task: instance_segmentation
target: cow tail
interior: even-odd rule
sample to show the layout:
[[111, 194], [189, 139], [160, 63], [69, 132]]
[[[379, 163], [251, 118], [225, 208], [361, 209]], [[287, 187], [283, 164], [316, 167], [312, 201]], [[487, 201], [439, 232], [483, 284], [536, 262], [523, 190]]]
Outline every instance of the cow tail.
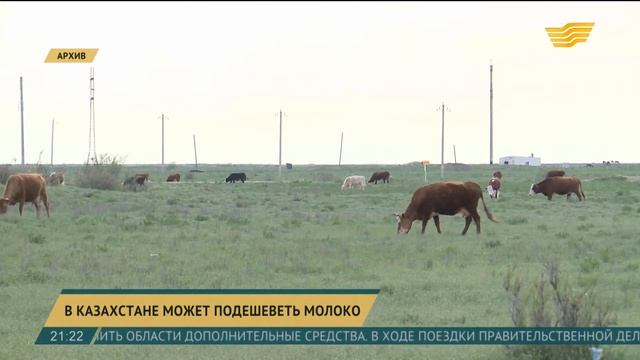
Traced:
[[486, 214], [489, 219], [490, 220], [496, 223], [498, 223], [498, 221], [494, 218], [492, 214], [486, 206], [482, 193], [481, 191], [480, 196], [480, 198], [482, 202], [484, 210]]

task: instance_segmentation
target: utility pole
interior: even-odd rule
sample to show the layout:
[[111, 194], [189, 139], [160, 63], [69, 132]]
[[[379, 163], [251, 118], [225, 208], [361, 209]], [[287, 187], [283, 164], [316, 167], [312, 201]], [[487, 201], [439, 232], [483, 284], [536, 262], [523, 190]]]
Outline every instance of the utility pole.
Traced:
[[279, 117], [279, 176], [281, 180], [282, 170], [282, 114], [283, 114], [281, 109], [280, 108]]
[[55, 119], [52, 120], [51, 135], [51, 155], [50, 153], [51, 159], [51, 166], [53, 166], [54, 152], [54, 129]]
[[493, 93], [492, 80], [493, 66], [491, 62], [490, 65], [490, 164], [493, 164]]
[[437, 111], [442, 111], [442, 122], [441, 143], [441, 179], [443, 179], [444, 175], [444, 118], [445, 110], [450, 112], [449, 108], [445, 106], [444, 102], [443, 102], [441, 107], [438, 108]]
[[24, 113], [23, 92], [23, 85], [22, 76], [20, 76], [20, 100], [21, 122], [21, 153], [22, 155], [21, 160], [21, 164], [25, 166], [25, 160], [24, 139]]
[[454, 144], [453, 146], [454, 156], [454, 163], [457, 164], [456, 148]]
[[164, 129], [165, 131], [164, 122], [164, 113], [162, 113], [162, 142], [161, 140], [162, 145], [161, 158], [162, 165], [164, 168]]
[[94, 83], [94, 69], [92, 66], [90, 69], [90, 119], [89, 140], [88, 163], [92, 158], [96, 163], [97, 161], [96, 147], [95, 140], [95, 119], [94, 96], [94, 90], [95, 92]]
[[343, 147], [343, 132], [341, 132], [340, 150], [339, 159], [339, 166], [341, 166], [342, 149]]
[[196, 171], [198, 167], [197, 157], [196, 142], [195, 133], [193, 136], [194, 149], [195, 163]]

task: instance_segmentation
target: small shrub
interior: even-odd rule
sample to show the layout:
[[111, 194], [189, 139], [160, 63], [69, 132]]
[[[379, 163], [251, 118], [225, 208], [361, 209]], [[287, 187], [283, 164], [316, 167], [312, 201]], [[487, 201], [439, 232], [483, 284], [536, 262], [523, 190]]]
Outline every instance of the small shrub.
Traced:
[[498, 240], [494, 241], [488, 241], [484, 243], [485, 247], [489, 248], [493, 248], [497, 247], [501, 245], [501, 242]]
[[207, 216], [203, 215], [197, 215], [195, 218], [196, 221], [207, 221], [209, 218]]
[[121, 183], [120, 178], [120, 174], [122, 167], [121, 163], [122, 159], [104, 154], [98, 159], [93, 159], [92, 163], [88, 162], [81, 168], [76, 177], [76, 185], [80, 187], [104, 190], [115, 190], [119, 188]]
[[524, 224], [528, 222], [527, 218], [526, 218], [522, 216], [515, 216], [517, 217], [512, 217], [506, 220], [506, 222], [510, 225], [515, 225]]
[[433, 267], [433, 263], [432, 259], [429, 259], [425, 264], [425, 270], [431, 270]]
[[587, 231], [594, 226], [591, 224], [582, 224], [577, 227], [578, 232], [579, 231]]
[[[525, 296], [522, 291], [522, 281], [515, 273], [516, 265], [512, 266], [507, 272], [503, 285], [510, 301], [510, 306], [509, 310], [513, 324], [517, 327], [606, 327], [616, 323], [615, 315], [610, 311], [610, 304], [602, 302], [594, 290], [595, 284], [586, 289], [575, 289], [566, 279], [561, 278], [559, 268], [555, 260], [545, 264], [545, 269], [531, 286], [529, 293]], [[542, 359], [549, 360], [586, 359], [590, 358], [588, 347], [583, 345], [554, 345], [550, 346], [530, 345], [522, 346], [506, 346], [506, 350], [510, 359]]]
[[45, 239], [44, 235], [40, 234], [30, 234], [29, 236], [28, 234], [29, 242], [32, 243], [36, 244], [40, 244], [44, 243]]
[[585, 273], [589, 273], [594, 271], [598, 269], [600, 265], [600, 263], [597, 259], [591, 257], [584, 259], [579, 265], [581, 272]]

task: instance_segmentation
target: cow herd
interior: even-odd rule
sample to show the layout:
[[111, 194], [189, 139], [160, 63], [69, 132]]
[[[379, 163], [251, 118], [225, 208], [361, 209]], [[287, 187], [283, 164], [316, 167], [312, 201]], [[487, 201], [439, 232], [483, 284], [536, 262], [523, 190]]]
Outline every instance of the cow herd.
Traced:
[[[123, 181], [122, 186], [126, 188], [137, 190], [138, 188], [143, 186], [150, 181], [150, 177], [148, 173], [140, 173], [133, 176], [128, 177]], [[231, 173], [225, 180], [228, 184], [229, 182], [234, 183], [237, 181], [241, 181], [243, 184], [247, 179], [246, 173]], [[181, 176], [178, 172], [174, 174], [171, 174], [167, 177], [166, 182], [181, 182]], [[53, 174], [49, 177], [53, 177], [55, 175], [55, 171]]]
[[[439, 215], [452, 215], [462, 214], [465, 220], [465, 225], [461, 235], [465, 235], [472, 221], [476, 224], [477, 234], [481, 232], [480, 217], [477, 211], [478, 200], [481, 200], [485, 212], [490, 221], [497, 222], [485, 204], [480, 186], [474, 182], [467, 182], [451, 181], [449, 182], [439, 182], [423, 186], [415, 191], [405, 212], [401, 214], [395, 214], [397, 222], [397, 233], [402, 234], [408, 233], [414, 221], [422, 221], [422, 233], [424, 233], [429, 219], [433, 218], [437, 231], [441, 234]], [[565, 177], [565, 171], [559, 170], [552, 170], [547, 173], [544, 180], [531, 185], [529, 196], [541, 193], [548, 197], [548, 201], [552, 199], [553, 194], [567, 195], [567, 201], [574, 192], [580, 202], [585, 198], [580, 179], [574, 176]], [[490, 198], [499, 199], [502, 176], [501, 171], [495, 171], [486, 188]]]
[[[449, 181], [447, 182], [438, 182], [422, 186], [415, 191], [408, 206], [402, 214], [395, 214], [397, 223], [397, 234], [408, 234], [414, 221], [422, 221], [422, 232], [424, 234], [428, 220], [433, 218], [437, 231], [441, 233], [439, 215], [451, 216], [460, 214], [466, 219], [462, 235], [466, 234], [472, 221], [476, 224], [476, 233], [481, 232], [480, 219], [477, 207], [480, 200], [489, 220], [497, 222], [485, 204], [482, 188], [476, 182]], [[8, 178], [3, 196], [0, 200], [0, 214], [6, 213], [9, 206], [18, 204], [19, 212], [22, 217], [24, 204], [30, 202], [35, 206], [37, 219], [40, 217], [40, 204], [43, 204], [49, 218], [49, 207], [47, 185], [64, 185], [64, 173], [54, 173], [45, 179], [41, 174], [15, 174]], [[542, 193], [551, 201], [553, 194], [566, 195], [568, 200], [572, 193], [576, 195], [579, 201], [586, 199], [580, 179], [574, 176], [565, 176], [565, 171], [554, 170], [547, 173], [544, 180], [531, 185], [529, 196]], [[355, 175], [347, 176], [342, 185], [342, 190], [358, 188], [364, 190], [367, 183], [388, 183], [391, 176], [388, 171], [373, 172], [368, 182], [364, 176]], [[501, 181], [503, 176], [500, 171], [495, 171], [489, 181], [486, 190], [490, 198], [498, 200], [500, 196]], [[148, 173], [139, 173], [125, 179], [122, 186], [138, 188], [151, 180]], [[232, 173], [225, 179], [226, 183], [244, 182], [248, 179], [245, 173]], [[167, 182], [180, 182], [180, 174], [172, 174], [167, 177]]]

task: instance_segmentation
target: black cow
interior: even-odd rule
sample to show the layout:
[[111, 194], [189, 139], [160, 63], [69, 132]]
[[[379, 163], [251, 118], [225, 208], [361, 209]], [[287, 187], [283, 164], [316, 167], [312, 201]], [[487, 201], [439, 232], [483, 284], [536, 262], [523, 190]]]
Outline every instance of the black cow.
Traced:
[[233, 173], [228, 176], [225, 180], [226, 183], [230, 183], [228, 182], [234, 183], [237, 181], [241, 181], [243, 184], [247, 179], [246, 174], [242, 172], [243, 173]]

